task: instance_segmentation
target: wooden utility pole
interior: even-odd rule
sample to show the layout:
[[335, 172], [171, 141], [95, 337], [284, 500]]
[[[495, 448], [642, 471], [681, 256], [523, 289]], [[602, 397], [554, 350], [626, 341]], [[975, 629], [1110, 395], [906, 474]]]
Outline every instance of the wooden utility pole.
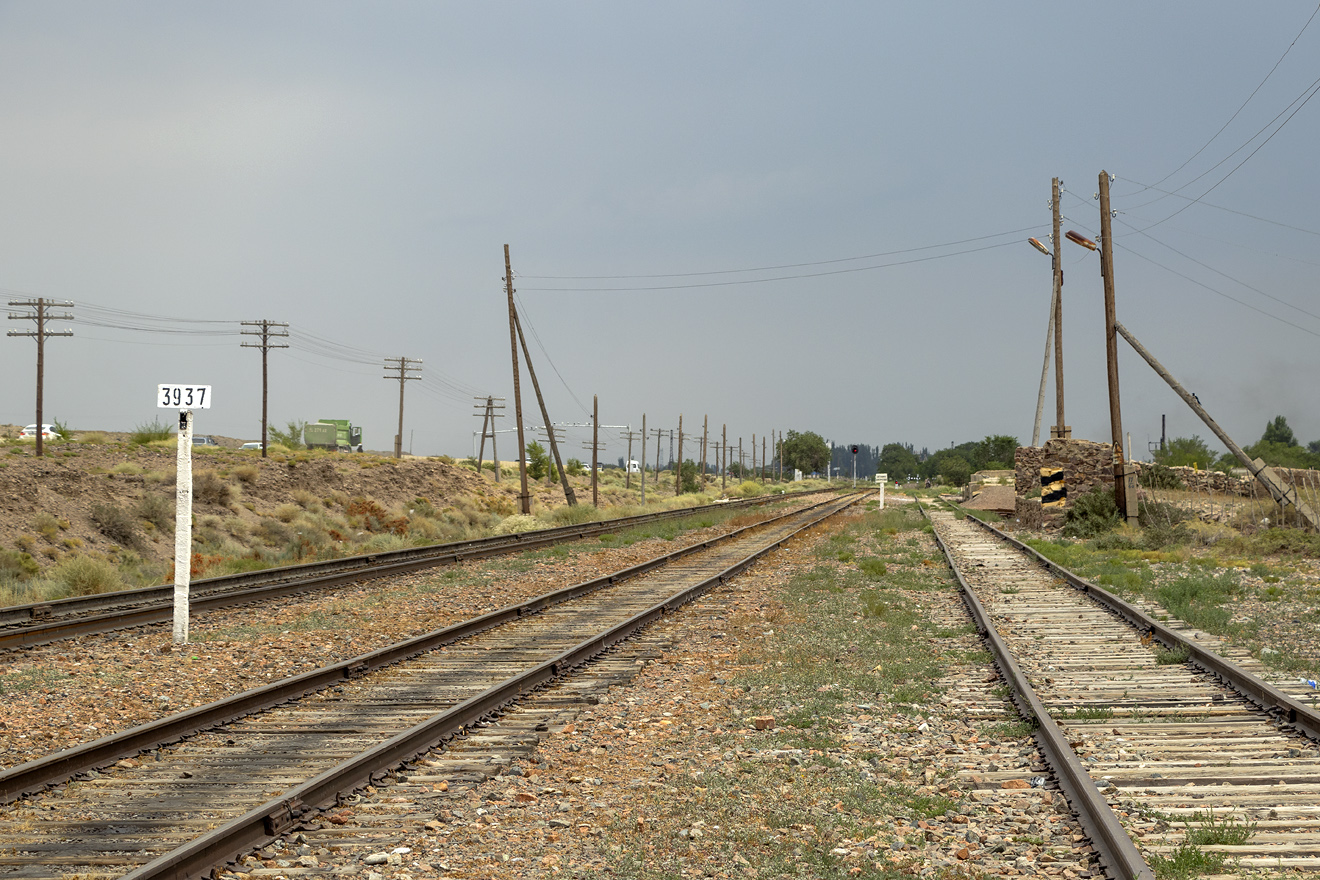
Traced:
[[521, 486], [519, 498], [521, 514], [530, 514], [530, 495], [528, 489], [526, 461], [526, 447], [521, 403], [519, 373], [516, 313], [513, 296], [512, 275], [509, 246], [504, 244], [504, 253], [506, 268], [506, 285], [511, 343], [515, 414], [518, 440], [518, 456]]
[[593, 506], [598, 508], [598, 456], [599, 450], [598, 431], [599, 427], [598, 412], [598, 396], [593, 394], [593, 407], [592, 420], [593, 424], [592, 443], [592, 488]]
[[1129, 524], [1135, 525], [1137, 521], [1136, 488], [1128, 486], [1129, 475], [1122, 434], [1117, 347], [1117, 327], [1113, 267], [1109, 174], [1102, 170], [1099, 175], [1101, 220], [1101, 266], [1104, 290], [1107, 367], [1116, 504], [1120, 512], [1124, 513]]
[[[485, 439], [489, 435], [492, 445], [492, 453], [495, 470], [495, 481], [500, 482], [500, 467], [496, 445], [495, 419], [504, 415], [495, 411], [504, 407], [504, 398], [498, 398], [491, 396], [486, 396], [484, 406], [479, 403], [476, 408], [483, 411], [483, 420], [481, 444], [478, 459], [478, 474], [480, 474], [483, 466], [484, 458], [484, 447]], [[479, 396], [474, 400], [481, 401]], [[489, 432], [486, 430], [489, 424]]]
[[625, 461], [625, 489], [631, 489], [631, 465], [633, 461], [631, 457], [632, 453], [633, 443], [638, 436], [637, 432], [633, 431], [629, 428], [619, 437], [626, 440], [628, 444], [627, 449], [627, 457]]
[[761, 481], [764, 485], [766, 481], [766, 439], [765, 435], [762, 435], [762, 452]]
[[1062, 326], [1062, 294], [1063, 276], [1061, 250], [1061, 210], [1060, 206], [1061, 188], [1059, 179], [1055, 177], [1052, 182], [1053, 282], [1053, 324], [1055, 357], [1056, 423], [1051, 432], [1052, 437], [1058, 439], [1067, 439], [1071, 437], [1071, 429], [1066, 425], [1064, 407], [1063, 335]]
[[382, 378], [389, 379], [396, 379], [399, 383], [399, 414], [398, 431], [395, 437], [394, 456], [397, 460], [402, 458], [402, 438], [404, 407], [404, 390], [406, 381], [420, 379], [420, 366], [423, 360], [404, 357], [384, 358], [386, 371], [394, 371], [393, 375], [388, 373]]
[[13, 337], [26, 336], [35, 338], [37, 345], [36, 380], [36, 437], [35, 456], [44, 457], [44, 402], [43, 398], [44, 378], [44, 343], [46, 338], [55, 336], [72, 337], [73, 331], [51, 331], [46, 329], [46, 322], [53, 320], [72, 320], [72, 313], [51, 314], [46, 310], [51, 307], [72, 308], [74, 303], [50, 301], [43, 298], [33, 300], [21, 301], [10, 301], [8, 305], [35, 309], [31, 315], [9, 315], [9, 319], [22, 320], [33, 320], [36, 324], [34, 331], [8, 331], [7, 335]]
[[[722, 451], [721, 486], [722, 492], [727, 488], [727, 451]], [[727, 422], [722, 425], [722, 450], [727, 450]]]
[[706, 481], [707, 457], [708, 431], [708, 415], [703, 415], [703, 429], [701, 449], [701, 459], [700, 484], [703, 489]]
[[289, 348], [287, 343], [271, 343], [271, 337], [288, 337], [287, 323], [279, 323], [266, 320], [241, 322], [241, 326], [259, 328], [251, 330], [242, 330], [241, 335], [259, 337], [259, 342], [243, 342], [240, 347], [260, 348], [262, 361], [262, 405], [261, 418], [262, 458], [268, 457], [268, 353], [271, 348]]
[[518, 316], [515, 308], [513, 313], [515, 325], [523, 354], [542, 416], [547, 429], [551, 452], [560, 477], [567, 504], [576, 507], [577, 501], [568, 479], [551, 426], [550, 418], [541, 392]]
[[645, 486], [646, 464], [645, 460], [647, 431], [646, 426], [646, 414], [644, 413], [642, 418], [641, 435], [641, 452], [640, 471], [641, 499], [643, 506], [646, 500], [645, 495]]
[[676, 497], [682, 493], [682, 482], [681, 478], [683, 433], [682, 428], [682, 414], [680, 414], [678, 424], [678, 460], [675, 472], [675, 480], [676, 484], [675, 493]]

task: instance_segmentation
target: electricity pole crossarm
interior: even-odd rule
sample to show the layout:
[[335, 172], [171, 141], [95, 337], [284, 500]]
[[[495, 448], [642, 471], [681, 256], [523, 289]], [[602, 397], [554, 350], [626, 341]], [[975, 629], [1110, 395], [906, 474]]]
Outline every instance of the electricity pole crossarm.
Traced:
[[241, 343], [241, 347], [260, 348], [262, 359], [262, 406], [261, 419], [262, 457], [267, 458], [268, 436], [268, 353], [273, 348], [289, 348], [287, 343], [271, 342], [272, 338], [288, 337], [288, 324], [266, 320], [240, 322], [241, 326], [255, 328], [241, 330], [241, 335], [258, 337], [259, 341]]
[[404, 357], [384, 358], [386, 370], [391, 372], [387, 372], [382, 378], [395, 380], [399, 381], [399, 413], [398, 432], [395, 437], [394, 456], [397, 460], [402, 458], [402, 439], [404, 404], [404, 390], [406, 381], [420, 379], [422, 360]]
[[43, 398], [44, 376], [44, 344], [46, 338], [58, 336], [65, 337], [74, 336], [71, 330], [53, 331], [46, 329], [47, 322], [53, 320], [73, 320], [73, 315], [69, 313], [51, 314], [46, 310], [52, 307], [72, 308], [75, 304], [65, 301], [51, 301], [40, 297], [34, 300], [16, 301], [8, 301], [10, 306], [34, 309], [32, 314], [7, 316], [12, 320], [31, 320], [35, 322], [35, 328], [30, 331], [8, 331], [7, 335], [13, 337], [32, 337], [36, 339], [37, 347], [36, 382], [36, 421], [37, 427], [35, 455], [39, 457], [44, 456], [44, 403]]

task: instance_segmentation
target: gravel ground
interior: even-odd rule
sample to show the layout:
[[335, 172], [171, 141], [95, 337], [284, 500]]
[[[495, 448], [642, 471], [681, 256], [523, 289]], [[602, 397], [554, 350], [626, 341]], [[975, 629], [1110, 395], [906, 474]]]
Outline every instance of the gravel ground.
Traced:
[[[652, 556], [732, 530], [727, 524], [685, 533], [672, 542], [652, 537], [625, 547], [581, 551], [560, 559], [548, 552], [469, 563], [402, 578], [369, 583], [317, 597], [286, 600], [260, 607], [232, 609], [195, 618], [190, 627], [190, 643], [181, 650], [174, 645], [168, 624], [0, 654], [0, 770], [207, 702], [357, 655], [519, 601], [627, 567]], [[744, 526], [761, 515], [745, 513], [731, 521]]]
[[[747, 695], [731, 682], [759, 669], [768, 620], [784, 613], [779, 591], [793, 574], [822, 564], [815, 550], [838, 526], [818, 530], [648, 633], [647, 638], [664, 649], [627, 685], [615, 688], [483, 784], [461, 785], [410, 780], [374, 788], [357, 804], [333, 811], [331, 829], [294, 836], [245, 859], [228, 877], [239, 879], [327, 874], [391, 880], [433, 877], [478, 878], [658, 876], [710, 877], [849, 876], [879, 877], [1098, 876], [1090, 849], [1061, 796], [1027, 781], [1042, 770], [1029, 734], [986, 736], [986, 724], [1012, 728], [1015, 716], [998, 691], [999, 678], [981, 662], [948, 667], [944, 697], [915, 714], [890, 707], [881, 693], [868, 702], [846, 703], [820, 726], [843, 732], [841, 749], [782, 749], [773, 718], [750, 714]], [[757, 804], [766, 775], [787, 779], [784, 800], [858, 783], [869, 792], [858, 805], [822, 801], [809, 807], [823, 816], [847, 812], [863, 832], [831, 835], [816, 824], [768, 825]], [[967, 616], [952, 587], [912, 593], [936, 627], [965, 628]], [[739, 827], [720, 826], [718, 817], [701, 813], [702, 799], [722, 789], [744, 804]], [[749, 846], [750, 828], [789, 848], [789, 862], [771, 870]], [[926, 819], [912, 813], [909, 803], [921, 799], [948, 801], [949, 809]], [[948, 650], [980, 654], [980, 641], [969, 632], [956, 638]], [[889, 802], [894, 786], [909, 794], [897, 807]], [[920, 535], [924, 552], [936, 552], [930, 537]]]

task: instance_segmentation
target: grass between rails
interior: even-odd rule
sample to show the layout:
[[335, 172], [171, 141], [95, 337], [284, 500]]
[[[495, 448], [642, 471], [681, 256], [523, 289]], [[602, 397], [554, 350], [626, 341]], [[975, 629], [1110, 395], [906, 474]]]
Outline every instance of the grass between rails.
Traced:
[[[626, 841], [596, 878], [619, 876], [648, 880], [680, 876], [690, 864], [689, 848], [693, 840], [733, 873], [749, 877], [892, 878], [911, 875], [913, 869], [893, 847], [908, 833], [914, 846], [926, 842], [915, 824], [962, 808], [961, 794], [945, 782], [927, 780], [924, 766], [910, 767], [914, 779], [888, 777], [880, 767], [881, 755], [858, 748], [853, 741], [859, 718], [908, 716], [913, 729], [941, 694], [939, 680], [957, 665], [988, 662], [988, 653], [956, 647], [954, 639], [974, 632], [970, 625], [950, 631], [932, 622], [921, 609], [923, 593], [954, 589], [945, 567], [929, 563], [934, 549], [920, 538], [922, 522], [914, 510], [872, 510], [819, 544], [816, 563], [793, 574], [774, 603], [765, 606], [763, 639], [745, 646], [735, 664], [743, 670], [726, 683], [736, 688], [735, 726], [749, 726], [756, 716], [774, 716], [775, 728], [757, 737], [761, 752], [787, 750], [801, 758], [793, 761], [734, 759], [748, 744], [741, 732], [714, 730], [702, 741], [709, 755], [723, 755], [726, 769], [673, 778], [675, 788], [649, 806], [658, 827], [687, 829], [676, 835], [636, 835], [621, 824], [617, 829]], [[965, 869], [922, 866], [927, 877], [969, 876]], [[851, 551], [860, 557], [856, 563], [839, 555]]]
[[[1242, 612], [1246, 602], [1271, 603], [1286, 599], [1313, 609], [1320, 590], [1296, 577], [1285, 562], [1271, 564], [1218, 553], [1193, 552], [1187, 548], [1157, 551], [1128, 548], [1110, 549], [1104, 539], [1084, 542], [1061, 539], [1053, 540], [1030, 540], [1026, 542], [1044, 556], [1128, 600], [1139, 599], [1158, 603], [1174, 618], [1251, 650], [1267, 667], [1290, 674], [1312, 675], [1320, 663], [1314, 647], [1307, 647], [1307, 642], [1282, 638], [1270, 629], [1271, 619], [1277, 616], [1261, 612], [1249, 617]], [[1177, 653], [1156, 653], [1160, 663], [1179, 663]], [[1297, 621], [1313, 627], [1317, 617], [1303, 611]]]

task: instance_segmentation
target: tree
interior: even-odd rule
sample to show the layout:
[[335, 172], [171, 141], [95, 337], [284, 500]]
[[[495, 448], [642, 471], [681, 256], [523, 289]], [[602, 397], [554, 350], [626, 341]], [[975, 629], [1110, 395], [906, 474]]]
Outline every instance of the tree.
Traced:
[[891, 443], [885, 445], [882, 449], [878, 463], [878, 472], [887, 473], [891, 480], [904, 480], [910, 475], [917, 475], [919, 468], [915, 455], [910, 447], [897, 443]]
[[583, 472], [584, 468], [583, 463], [581, 460], [574, 458], [570, 458], [565, 466], [567, 473], [571, 476], [580, 476]]
[[1015, 467], [1015, 454], [1019, 444], [1016, 437], [1008, 435], [988, 435], [981, 441], [977, 464], [979, 469], [985, 469], [996, 463], [1002, 465], [1002, 469], [1011, 469]]
[[1166, 442], [1164, 449], [1155, 451], [1153, 455], [1154, 461], [1158, 464], [1170, 467], [1195, 465], [1204, 469], [1209, 469], [1215, 457], [1204, 440], [1197, 435], [1187, 438], [1174, 438]]
[[940, 475], [944, 484], [956, 487], [965, 486], [970, 480], [972, 470], [967, 461], [957, 454], [951, 454], [942, 458], [940, 465]]
[[1275, 419], [1267, 424], [1265, 431], [1261, 438], [1260, 442], [1265, 443], [1277, 444], [1285, 446], [1295, 446], [1299, 445], [1292, 430], [1288, 425], [1285, 416], [1277, 415]]
[[798, 469], [805, 473], [822, 472], [830, 461], [831, 452], [829, 444], [819, 435], [813, 432], [800, 433], [789, 429], [782, 444], [782, 457], [786, 469]]
[[286, 426], [286, 430], [282, 431], [272, 425], [268, 426], [269, 443], [274, 444], [279, 444], [291, 449], [303, 449], [303, 433], [306, 425], [306, 421], [290, 420]]
[[549, 457], [544, 447], [536, 441], [532, 441], [527, 446], [526, 450], [528, 462], [527, 468], [528, 474], [532, 479], [539, 480], [545, 477], [549, 470]]
[[700, 487], [698, 478], [699, 474], [699, 469], [697, 464], [693, 460], [689, 459], [682, 463], [680, 470], [681, 487], [680, 488], [682, 493], [694, 493], [699, 491]]

